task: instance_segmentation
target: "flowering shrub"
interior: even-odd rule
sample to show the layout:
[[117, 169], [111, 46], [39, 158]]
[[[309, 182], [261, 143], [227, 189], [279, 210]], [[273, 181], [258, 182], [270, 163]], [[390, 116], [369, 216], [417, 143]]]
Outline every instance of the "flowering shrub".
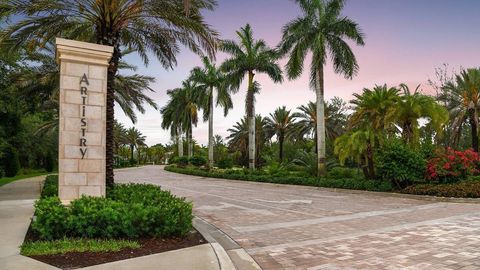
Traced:
[[432, 182], [438, 182], [442, 183], [451, 182], [455, 182], [466, 179], [469, 176], [476, 175], [479, 173], [480, 157], [477, 153], [470, 149], [463, 151], [457, 151], [449, 148], [444, 151], [437, 151], [435, 156], [428, 161], [426, 179]]

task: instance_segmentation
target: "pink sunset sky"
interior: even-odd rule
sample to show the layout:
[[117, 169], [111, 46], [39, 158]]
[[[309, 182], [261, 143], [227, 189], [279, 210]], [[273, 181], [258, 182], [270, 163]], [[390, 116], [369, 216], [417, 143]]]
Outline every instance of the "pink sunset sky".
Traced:
[[[447, 63], [451, 69], [474, 67], [480, 67], [480, 1], [470, 0], [404, 0], [400, 1], [384, 0], [349, 0], [342, 14], [357, 22], [366, 36], [364, 47], [352, 47], [360, 66], [359, 74], [351, 80], [346, 80], [341, 76], [333, 73], [330, 63], [326, 64], [325, 89], [327, 99], [338, 96], [349, 102], [353, 93], [360, 92], [363, 88], [385, 83], [393, 86], [404, 82], [413, 87], [420, 83], [428, 93], [427, 79], [434, 79], [435, 68]], [[222, 39], [236, 39], [235, 31], [247, 23], [251, 23], [255, 38], [263, 38], [271, 48], [276, 46], [281, 38], [281, 29], [283, 25], [301, 14], [293, 0], [220, 0], [215, 11], [205, 13], [206, 21], [220, 33]], [[284, 105], [293, 110], [300, 105], [315, 99], [315, 93], [309, 89], [308, 67], [303, 75], [295, 81], [286, 80], [281, 84], [275, 84], [263, 75], [256, 76], [262, 87], [261, 93], [256, 96], [256, 112], [266, 117], [278, 107]], [[192, 68], [201, 64], [199, 57], [184, 49], [177, 57], [178, 65], [172, 70], [166, 70], [152, 57], [149, 67], [144, 67], [138, 56], [133, 55], [126, 57], [126, 61], [138, 65], [137, 73], [155, 77], [156, 81], [152, 86], [156, 93], [149, 94], [161, 108], [167, 101], [166, 90], [178, 87], [187, 76]], [[169, 131], [161, 129], [162, 115], [152, 108], [148, 108], [145, 114], [138, 113], [138, 122], [134, 125], [147, 137], [146, 144], [167, 143], [171, 140]], [[226, 138], [228, 129], [243, 117], [246, 88], [244, 84], [238, 93], [233, 96], [234, 107], [225, 118], [221, 109], [216, 109], [214, 115], [214, 132]], [[208, 123], [200, 121], [192, 134], [199, 144], [206, 145], [208, 137]], [[134, 126], [116, 105], [116, 118], [127, 127]], [[217, 62], [221, 63], [226, 57], [220, 52], [217, 56]], [[283, 69], [286, 60], [280, 61]]]

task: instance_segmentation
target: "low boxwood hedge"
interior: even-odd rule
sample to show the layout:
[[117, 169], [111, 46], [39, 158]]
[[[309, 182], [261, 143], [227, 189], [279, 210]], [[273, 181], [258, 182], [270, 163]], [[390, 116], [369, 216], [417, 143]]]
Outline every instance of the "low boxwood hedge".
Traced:
[[284, 175], [274, 175], [249, 173], [242, 170], [214, 171], [209, 171], [196, 168], [184, 168], [171, 165], [165, 167], [165, 170], [173, 172], [204, 177], [219, 178], [234, 180], [252, 181], [259, 182], [264, 182], [280, 184], [286, 184], [312, 186], [334, 188], [351, 189], [388, 192], [393, 190], [390, 182], [380, 181], [364, 180], [347, 178], [341, 179], [335, 179], [319, 178]]
[[67, 237], [78, 237], [112, 239], [119, 238], [164, 237], [184, 235], [192, 229], [192, 204], [183, 198], [178, 198], [167, 191], [161, 190], [158, 186], [147, 184], [132, 184], [122, 185], [116, 184], [113, 188], [108, 190], [106, 198], [84, 196], [79, 199], [72, 201], [70, 206], [63, 206], [56, 194], [51, 191], [58, 181], [58, 177], [52, 178], [46, 183], [42, 193], [42, 198], [35, 203], [35, 217], [32, 223], [32, 229], [42, 239], [61, 239]]

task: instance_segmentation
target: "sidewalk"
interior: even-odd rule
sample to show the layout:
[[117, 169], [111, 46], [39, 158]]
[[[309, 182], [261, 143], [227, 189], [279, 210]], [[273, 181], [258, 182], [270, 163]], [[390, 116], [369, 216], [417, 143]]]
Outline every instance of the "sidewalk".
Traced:
[[[0, 187], [0, 244], [0, 269], [5, 270], [18, 270], [22, 269], [37, 270], [54, 270], [58, 268], [46, 264], [21, 255], [19, 247], [22, 243], [29, 226], [34, 210], [34, 202], [40, 195], [41, 185], [45, 176], [36, 177], [17, 181]], [[211, 243], [188, 248], [108, 263], [84, 268], [83, 269], [97, 270], [124, 269], [142, 269], [146, 270], [153, 269], [212, 270], [226, 270], [235, 269], [230, 261], [226, 261], [222, 253], [222, 249], [218, 247], [216, 243]]]

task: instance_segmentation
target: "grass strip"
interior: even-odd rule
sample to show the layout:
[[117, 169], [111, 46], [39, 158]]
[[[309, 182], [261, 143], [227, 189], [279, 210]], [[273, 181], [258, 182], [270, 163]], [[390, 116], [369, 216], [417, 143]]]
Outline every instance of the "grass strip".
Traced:
[[112, 240], [94, 239], [65, 238], [60, 240], [43, 241], [25, 242], [21, 247], [21, 254], [25, 256], [45, 255], [62, 254], [70, 252], [98, 252], [119, 251], [126, 248], [140, 248], [140, 244], [136, 241], [110, 239]]
[[19, 175], [17, 175], [13, 177], [8, 177], [0, 178], [0, 186], [19, 180], [43, 175], [52, 174], [53, 172], [50, 173], [46, 172], [36, 172], [32, 173]]

